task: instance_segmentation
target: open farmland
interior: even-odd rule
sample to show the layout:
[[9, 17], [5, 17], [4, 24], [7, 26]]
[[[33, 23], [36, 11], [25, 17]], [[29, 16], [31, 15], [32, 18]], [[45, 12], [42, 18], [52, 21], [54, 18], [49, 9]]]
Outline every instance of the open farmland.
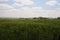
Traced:
[[0, 18], [0, 40], [60, 40], [59, 37], [60, 39], [60, 19], [6, 19]]

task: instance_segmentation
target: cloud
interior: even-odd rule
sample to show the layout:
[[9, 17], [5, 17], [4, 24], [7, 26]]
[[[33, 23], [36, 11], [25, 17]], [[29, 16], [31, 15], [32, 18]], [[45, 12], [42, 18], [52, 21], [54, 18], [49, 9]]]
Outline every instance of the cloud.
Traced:
[[22, 7], [21, 10], [22, 8], [22, 12], [25, 18], [26, 17], [36, 17], [40, 16], [39, 13], [36, 13], [40, 11], [41, 12], [42, 7], [30, 7], [32, 8], [26, 7]]
[[0, 2], [6, 2], [10, 0], [8, 0], [0, 0]]
[[24, 4], [15, 3], [11, 5], [15, 8], [18, 7], [18, 8], [24, 6]]
[[19, 8], [22, 7], [26, 5], [31, 5], [35, 3], [31, 0], [15, 0], [13, 1], [17, 1], [11, 5], [15, 8]]
[[57, 4], [60, 5], [60, 3]]
[[19, 15], [15, 14], [15, 11], [17, 11], [15, 8], [7, 4], [0, 4], [0, 17], [15, 17]]
[[57, 1], [55, 0], [46, 0], [49, 1]]
[[60, 17], [60, 9], [55, 9], [57, 10], [49, 10], [48, 15], [48, 17], [53, 18]]
[[[41, 12], [41, 7], [31, 7], [33, 8], [26, 7], [22, 7], [20, 11], [20, 9], [16, 10], [18, 9], [14, 10], [10, 9], [11, 10], [2, 10], [0, 11], [1, 15], [0, 16], [3, 17], [10, 17], [14, 18], [25, 17], [23, 18], [30, 17], [36, 17], [40, 16], [39, 13], [35, 13], [35, 11], [39, 12]], [[41, 14], [42, 13], [40, 13], [40, 14]]]
[[13, 7], [7, 4], [0, 4], [0, 10], [7, 10], [10, 9], [8, 10], [13, 9]]
[[50, 1], [46, 2], [47, 5], [54, 6], [58, 4], [59, 3], [55, 0]]
[[29, 0], [15, 0], [13, 1], [19, 2], [25, 5], [30, 5], [34, 3], [33, 1]]
[[[60, 16], [60, 9], [59, 8], [56, 8], [55, 10], [44, 10], [42, 7], [22, 7], [21, 9], [14, 9], [13, 7], [8, 6], [9, 7], [8, 9], [5, 6], [6, 10], [0, 10], [0, 17], [8, 17], [8, 18], [10, 17], [10, 18], [21, 18], [21, 17], [28, 18], [28, 17], [40, 17], [41, 16], [41, 17], [53, 17], [54, 18], [54, 17], [59, 17]], [[13, 8], [13, 9], [10, 9], [10, 8]], [[5, 4], [6, 5], [6, 4]], [[9, 10], [8, 10], [9, 9]]]

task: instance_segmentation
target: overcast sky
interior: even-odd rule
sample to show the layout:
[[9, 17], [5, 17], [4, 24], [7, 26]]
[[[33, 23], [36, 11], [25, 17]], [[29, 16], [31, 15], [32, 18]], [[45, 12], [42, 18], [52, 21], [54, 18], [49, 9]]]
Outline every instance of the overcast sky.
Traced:
[[18, 18], [25, 17], [23, 18], [28, 17], [41, 17], [39, 16], [44, 17], [51, 17], [55, 18], [56, 17], [60, 17], [60, 0], [0, 0], [0, 17], [5, 17]]

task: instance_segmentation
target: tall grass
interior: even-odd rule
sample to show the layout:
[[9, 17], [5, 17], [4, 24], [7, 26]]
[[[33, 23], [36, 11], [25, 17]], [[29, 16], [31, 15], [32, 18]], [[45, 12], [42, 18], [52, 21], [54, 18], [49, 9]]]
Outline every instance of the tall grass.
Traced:
[[0, 40], [60, 40], [59, 38], [60, 34], [60, 19], [22, 19], [24, 20], [18, 19], [0, 19]]

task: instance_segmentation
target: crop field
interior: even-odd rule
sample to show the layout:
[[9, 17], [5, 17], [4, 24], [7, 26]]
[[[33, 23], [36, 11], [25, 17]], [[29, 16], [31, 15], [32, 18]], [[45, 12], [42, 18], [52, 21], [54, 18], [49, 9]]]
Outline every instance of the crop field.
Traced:
[[60, 40], [60, 19], [8, 19], [0, 18], [0, 40]]

